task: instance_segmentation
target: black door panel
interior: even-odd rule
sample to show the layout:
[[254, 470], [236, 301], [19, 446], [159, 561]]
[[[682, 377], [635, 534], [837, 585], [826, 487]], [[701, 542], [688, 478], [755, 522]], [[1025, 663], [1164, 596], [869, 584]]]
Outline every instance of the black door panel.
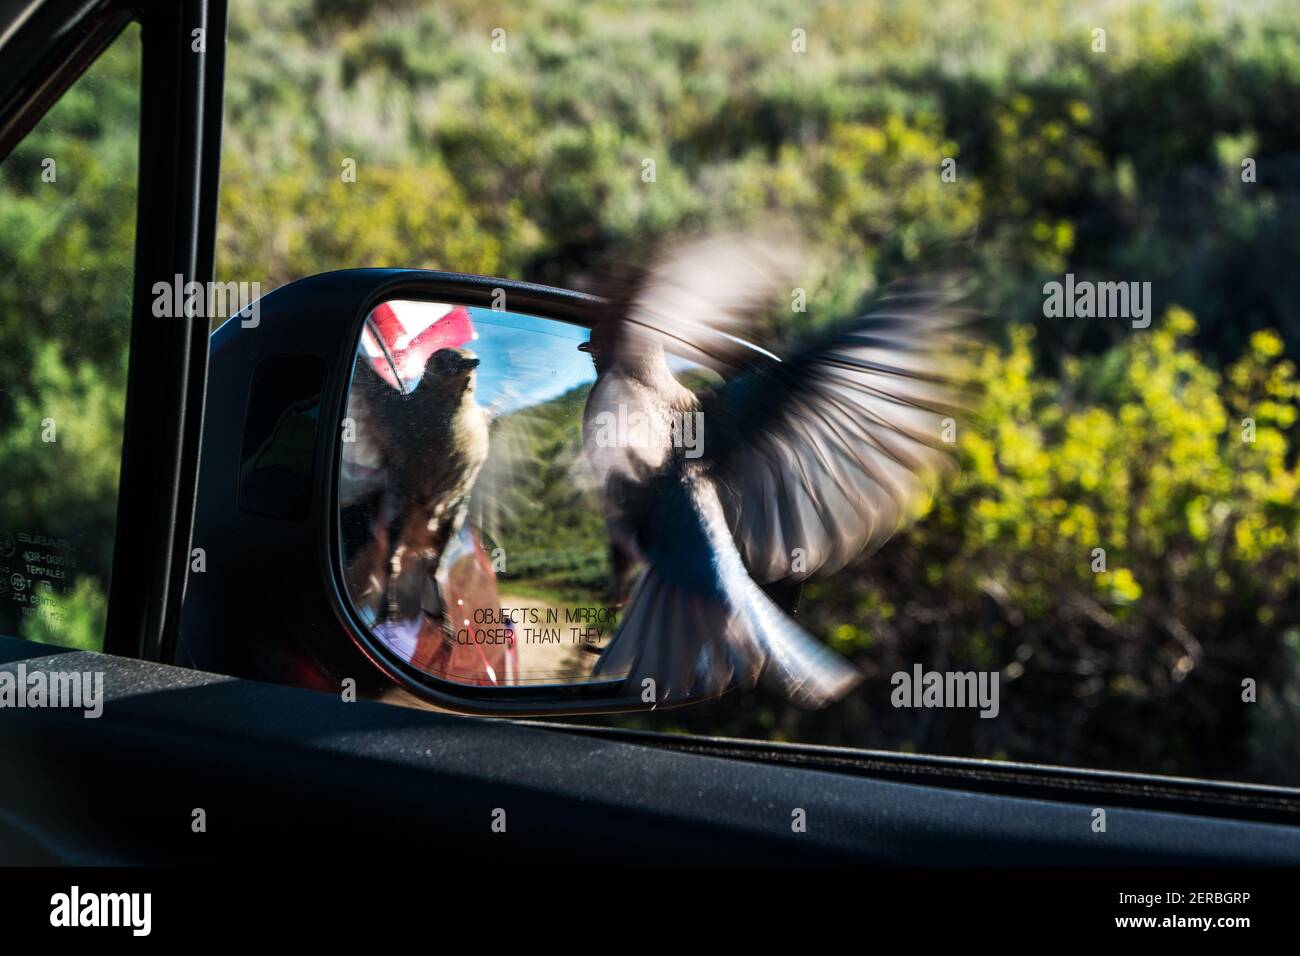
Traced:
[[[79, 711], [15, 710], [0, 711], [0, 803], [9, 814], [0, 830], [0, 859], [16, 862], [46, 856], [71, 862], [234, 862], [255, 859], [331, 859], [363, 847], [367, 859], [514, 860], [581, 862], [865, 862], [907, 864], [1244, 864], [1300, 862], [1300, 830], [1287, 826], [1108, 806], [1106, 833], [1092, 832], [1092, 806], [968, 792], [688, 753], [501, 721], [428, 713], [96, 654], [55, 651], [8, 639], [0, 641], [0, 662], [59, 670], [102, 670], [105, 674], [104, 716], [88, 721]], [[793, 810], [806, 811], [807, 831], [792, 832]], [[206, 833], [191, 831], [196, 808], [206, 813]], [[492, 830], [496, 810], [505, 810], [505, 833]]]

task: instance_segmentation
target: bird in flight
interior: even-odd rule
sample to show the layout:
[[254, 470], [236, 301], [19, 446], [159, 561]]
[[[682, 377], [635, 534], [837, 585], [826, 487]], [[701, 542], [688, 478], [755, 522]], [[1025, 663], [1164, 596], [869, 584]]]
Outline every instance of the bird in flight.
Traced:
[[[947, 367], [964, 325], [947, 284], [898, 289], [867, 314], [786, 351], [783, 360], [746, 344], [764, 308], [792, 291], [802, 258], [794, 244], [770, 235], [713, 236], [674, 248], [606, 298], [586, 346], [598, 373], [584, 410], [584, 449], [608, 527], [612, 555], [645, 564], [629, 596], [618, 629], [594, 666], [593, 677], [629, 677], [639, 689], [652, 680], [657, 703], [718, 695], [737, 685], [751, 686], [762, 676], [799, 704], [821, 707], [848, 692], [862, 676], [846, 660], [800, 628], [765, 592], [777, 584], [835, 572], [864, 551], [875, 550], [907, 522], [951, 459], [944, 449], [944, 423], [961, 405]], [[672, 373], [669, 356], [715, 370], [723, 383], [700, 393], [685, 388]]]

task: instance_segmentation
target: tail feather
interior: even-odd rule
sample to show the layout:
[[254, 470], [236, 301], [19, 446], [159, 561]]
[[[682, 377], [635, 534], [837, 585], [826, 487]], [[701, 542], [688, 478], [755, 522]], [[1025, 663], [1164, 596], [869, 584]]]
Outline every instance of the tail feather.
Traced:
[[[731, 536], [715, 491], [709, 482], [690, 482], [694, 514], [675, 524], [672, 545], [679, 560], [674, 564], [652, 544], [647, 549], [648, 566], [632, 593], [623, 621], [595, 667], [594, 677], [627, 677], [639, 688], [653, 679], [657, 703], [718, 696], [733, 686], [753, 686], [760, 675], [797, 703], [820, 708], [843, 695], [859, 682], [861, 674], [839, 655], [799, 628], [749, 577]], [[681, 566], [682, 555], [692, 555], [689, 569]]]
[[632, 593], [622, 623], [592, 672], [595, 678], [627, 677], [638, 693], [648, 686], [653, 688], [654, 702], [663, 703], [718, 696], [736, 684], [753, 684], [762, 668], [763, 655], [757, 644], [744, 633], [734, 612], [724, 603], [668, 582], [651, 566], [643, 572]]

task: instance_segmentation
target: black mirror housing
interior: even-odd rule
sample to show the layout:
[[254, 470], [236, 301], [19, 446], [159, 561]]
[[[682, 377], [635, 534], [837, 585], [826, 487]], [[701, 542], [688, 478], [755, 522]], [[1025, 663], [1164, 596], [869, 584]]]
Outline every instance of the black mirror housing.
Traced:
[[379, 304], [392, 300], [415, 300], [521, 312], [590, 328], [601, 300], [580, 293], [495, 278], [405, 269], [354, 269], [320, 274], [280, 287], [225, 323], [212, 334], [208, 393], [192, 554], [179, 641], [170, 656], [176, 663], [239, 676], [367, 697], [392, 696], [463, 713], [525, 715], [607, 712], [645, 709], [637, 689], [618, 680], [573, 684], [478, 686], [454, 683], [393, 661], [376, 643], [346, 591], [340, 551], [339, 486], [342, 432], [357, 346], [366, 319]]

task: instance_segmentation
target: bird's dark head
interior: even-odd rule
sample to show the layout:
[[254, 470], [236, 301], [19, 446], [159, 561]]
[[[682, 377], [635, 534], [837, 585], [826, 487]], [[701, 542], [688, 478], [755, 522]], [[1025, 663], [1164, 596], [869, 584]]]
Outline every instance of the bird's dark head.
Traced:
[[462, 348], [444, 348], [434, 353], [428, 361], [421, 383], [422, 388], [431, 386], [443, 392], [458, 393], [468, 390], [472, 390], [475, 383], [475, 369], [480, 365], [480, 360], [472, 351]]
[[619, 321], [612, 319], [608, 319], [598, 323], [591, 331], [588, 341], [578, 346], [579, 350], [588, 354], [591, 358], [597, 374], [603, 373], [610, 367], [618, 353], [618, 345]]

